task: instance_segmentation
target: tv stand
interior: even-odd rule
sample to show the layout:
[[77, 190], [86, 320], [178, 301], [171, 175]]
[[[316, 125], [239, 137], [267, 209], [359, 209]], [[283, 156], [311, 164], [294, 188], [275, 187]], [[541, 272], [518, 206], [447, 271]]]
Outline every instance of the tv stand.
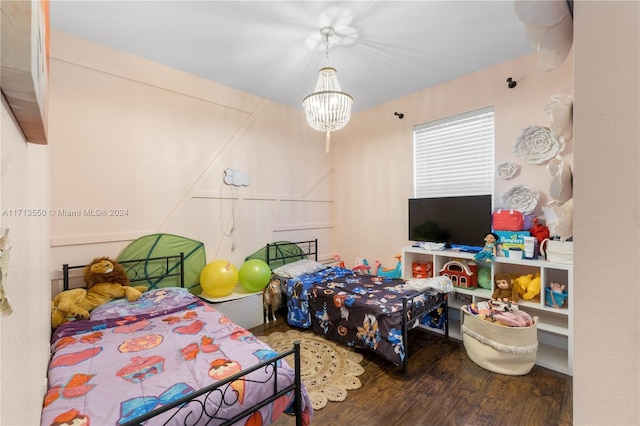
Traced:
[[460, 245], [454, 244], [452, 245], [451, 246], [450, 251], [458, 252], [473, 253], [478, 253], [482, 251], [483, 247], [474, 246], [466, 245]]
[[[569, 375], [573, 375], [573, 269], [572, 265], [554, 263], [543, 260], [512, 259], [505, 257], [496, 257], [493, 263], [487, 265], [490, 269], [491, 288], [467, 288], [455, 287], [454, 293], [449, 295], [448, 307], [449, 336], [462, 341], [459, 324], [461, 306], [490, 299], [494, 289], [493, 279], [496, 274], [505, 273], [515, 277], [530, 274], [539, 274], [541, 285], [540, 293], [530, 300], [520, 300], [518, 305], [532, 316], [538, 316], [538, 347], [536, 364]], [[402, 278], [407, 279], [413, 278], [412, 262], [431, 263], [433, 272], [436, 277], [446, 263], [453, 260], [473, 261], [474, 254], [461, 251], [448, 250], [432, 251], [414, 247], [404, 247], [402, 251]], [[552, 282], [564, 284], [567, 292], [566, 303], [560, 308], [548, 306], [544, 289]]]

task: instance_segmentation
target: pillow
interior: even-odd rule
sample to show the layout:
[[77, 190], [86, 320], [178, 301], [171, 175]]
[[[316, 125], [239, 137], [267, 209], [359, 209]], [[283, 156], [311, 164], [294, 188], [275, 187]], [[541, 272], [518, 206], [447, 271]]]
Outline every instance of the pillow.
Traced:
[[186, 288], [172, 287], [166, 288], [154, 289], [143, 293], [142, 297], [134, 302], [130, 302], [125, 298], [114, 300], [104, 304], [94, 309], [91, 313], [91, 320], [102, 320], [119, 317], [161, 313], [194, 303], [201, 299], [192, 294]]
[[298, 277], [302, 275], [309, 274], [325, 269], [327, 266], [314, 260], [310, 259], [302, 259], [297, 261], [278, 267], [271, 271], [276, 275], [285, 278], [294, 278]]
[[438, 276], [436, 277], [425, 278], [419, 279], [411, 279], [406, 281], [405, 286], [407, 288], [418, 291], [422, 291], [428, 288], [433, 289], [440, 293], [446, 293], [453, 292], [454, 288], [451, 279], [445, 276]]

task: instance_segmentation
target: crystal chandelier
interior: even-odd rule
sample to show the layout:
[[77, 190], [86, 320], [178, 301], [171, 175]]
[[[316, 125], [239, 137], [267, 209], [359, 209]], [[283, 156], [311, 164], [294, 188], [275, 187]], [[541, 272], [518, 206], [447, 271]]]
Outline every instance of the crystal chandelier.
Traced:
[[329, 38], [335, 34], [335, 30], [331, 27], [323, 27], [320, 31], [325, 40], [327, 66], [320, 69], [318, 78], [314, 92], [307, 96], [303, 100], [303, 107], [305, 111], [306, 119], [310, 126], [316, 130], [326, 132], [326, 152], [329, 152], [330, 140], [330, 132], [340, 129], [346, 125], [350, 118], [351, 110], [353, 99], [349, 94], [342, 92], [337, 77], [337, 72], [335, 68], [328, 66], [329, 62]]

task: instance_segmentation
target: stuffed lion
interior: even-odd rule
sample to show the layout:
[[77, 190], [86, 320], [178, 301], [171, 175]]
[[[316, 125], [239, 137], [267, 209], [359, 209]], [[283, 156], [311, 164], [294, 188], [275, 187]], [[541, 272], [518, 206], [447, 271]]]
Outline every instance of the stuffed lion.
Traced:
[[130, 286], [127, 274], [118, 262], [107, 257], [101, 257], [95, 259], [84, 268], [84, 279], [87, 287], [63, 291], [54, 297], [51, 303], [52, 326], [53, 330], [60, 325], [72, 320], [89, 318], [91, 310], [111, 300], [125, 297], [132, 302], [138, 300], [147, 288], [143, 286]]
[[127, 287], [130, 283], [128, 276], [122, 267], [118, 262], [107, 257], [99, 257], [101, 258], [96, 258], [88, 265], [84, 269], [84, 279], [88, 290], [96, 284], [105, 283], [116, 283]]

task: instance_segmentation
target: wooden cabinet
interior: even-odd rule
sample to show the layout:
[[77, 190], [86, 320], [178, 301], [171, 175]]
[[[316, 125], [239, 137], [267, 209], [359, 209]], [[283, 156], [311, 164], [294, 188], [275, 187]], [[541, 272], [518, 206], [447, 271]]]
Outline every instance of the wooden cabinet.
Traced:
[[[460, 306], [489, 299], [493, 292], [493, 279], [496, 274], [506, 273], [514, 277], [526, 276], [535, 279], [539, 276], [540, 290], [536, 296], [528, 300], [521, 299], [518, 304], [526, 312], [539, 318], [538, 329], [538, 348], [536, 364], [569, 375], [573, 374], [573, 319], [572, 314], [573, 292], [573, 266], [569, 265], [553, 263], [543, 260], [512, 259], [505, 257], [497, 257], [494, 262], [485, 266], [478, 266], [489, 268], [483, 271], [491, 288], [472, 288], [456, 287], [455, 292], [449, 296], [449, 331], [451, 337], [461, 340], [460, 327]], [[437, 276], [449, 262], [456, 261], [467, 264], [473, 262], [473, 254], [448, 250], [438, 251], [430, 251], [417, 247], [404, 247], [402, 251], [402, 277], [408, 279], [413, 277], [413, 262], [431, 263], [433, 274]], [[565, 294], [561, 297], [549, 298], [549, 291], [544, 291], [553, 281], [565, 286]]]

